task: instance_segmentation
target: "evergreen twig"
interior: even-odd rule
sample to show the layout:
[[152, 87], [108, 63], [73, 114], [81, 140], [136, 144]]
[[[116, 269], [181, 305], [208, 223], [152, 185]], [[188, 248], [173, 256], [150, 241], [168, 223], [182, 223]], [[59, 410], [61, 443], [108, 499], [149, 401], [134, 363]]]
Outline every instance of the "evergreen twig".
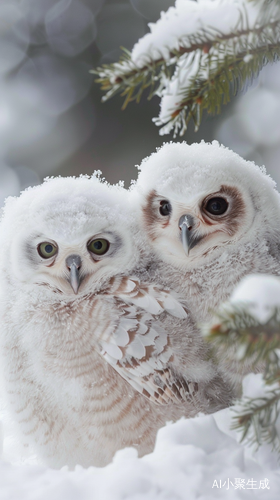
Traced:
[[279, 378], [280, 376], [280, 368], [278, 365], [278, 357], [275, 350], [280, 349], [280, 310], [276, 308], [269, 319], [265, 323], [261, 323], [248, 312], [246, 307], [234, 306], [231, 303], [230, 308], [222, 308], [218, 311], [214, 313], [213, 322], [207, 329], [205, 338], [211, 342], [215, 341], [215, 345], [221, 347], [225, 351], [234, 344], [240, 346], [239, 353], [239, 361], [242, 362], [249, 357], [254, 358], [254, 364], [264, 361], [268, 366], [267, 370], [267, 377], [271, 371], [275, 374], [279, 368]]
[[273, 449], [280, 453], [280, 437], [277, 430], [277, 420], [279, 417], [280, 410], [279, 406], [280, 402], [280, 388], [267, 392], [266, 397], [261, 397], [252, 399], [248, 398], [241, 400], [241, 407], [238, 408], [238, 414], [233, 418], [232, 429], [241, 430], [241, 442], [247, 442], [247, 444], [258, 447], [264, 444], [271, 444]]
[[232, 427], [241, 431], [241, 441], [245, 441], [249, 444], [259, 446], [265, 443], [271, 444], [273, 448], [280, 453], [280, 435], [277, 429], [277, 420], [280, 416], [280, 309], [276, 308], [271, 312], [271, 316], [265, 323], [261, 323], [248, 311], [246, 306], [236, 306], [230, 304], [223, 306], [215, 313], [211, 325], [204, 328], [204, 337], [221, 349], [220, 353], [226, 354], [232, 346], [236, 346], [239, 364], [251, 360], [252, 370], [258, 362], [263, 362], [264, 368], [263, 376], [265, 384], [264, 396], [255, 398], [242, 398], [237, 408]]
[[232, 96], [249, 84], [259, 73], [266, 64], [280, 59], [280, 0], [254, 0], [255, 4], [259, 6], [259, 17], [254, 27], [249, 26], [245, 4], [243, 9], [240, 13], [238, 24], [232, 33], [223, 33], [211, 27], [204, 27], [193, 34], [182, 38], [178, 50], [172, 50], [153, 60], [148, 53], [145, 62], [141, 67], [132, 60], [130, 51], [125, 50], [120, 62], [101, 66], [92, 72], [100, 76], [97, 80], [101, 85], [101, 89], [106, 92], [102, 100], [104, 101], [119, 93], [124, 97], [123, 109], [132, 101], [139, 102], [145, 89], [149, 89], [148, 100], [156, 94], [162, 97], [164, 91], [168, 93], [168, 86], [185, 71], [194, 68], [193, 63], [198, 63], [196, 73], [190, 77], [185, 77], [185, 85], [178, 91], [178, 100], [172, 109], [164, 115], [153, 120], [157, 125], [162, 126], [161, 133], [168, 133], [174, 128], [174, 135], [184, 133], [190, 120], [194, 120], [195, 130], [199, 128], [203, 110], [212, 114], [219, 113], [222, 105], [228, 103]]

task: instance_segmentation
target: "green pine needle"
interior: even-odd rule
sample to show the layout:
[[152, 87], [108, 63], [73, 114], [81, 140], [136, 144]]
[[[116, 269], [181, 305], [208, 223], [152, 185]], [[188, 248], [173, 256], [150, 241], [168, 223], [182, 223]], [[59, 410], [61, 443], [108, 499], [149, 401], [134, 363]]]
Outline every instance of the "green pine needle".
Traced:
[[277, 421], [279, 418], [280, 407], [279, 409], [280, 399], [280, 388], [268, 392], [266, 396], [252, 399], [248, 398], [241, 400], [241, 406], [238, 410], [238, 414], [233, 418], [232, 429], [241, 430], [241, 442], [245, 442], [258, 448], [260, 446], [264, 444], [271, 444], [273, 449], [280, 453], [280, 436], [277, 427]]
[[171, 80], [178, 75], [187, 58], [188, 66], [193, 61], [199, 59], [198, 69], [195, 75], [186, 82], [186, 86], [178, 97], [178, 102], [175, 108], [170, 111], [170, 115], [165, 124], [159, 119], [154, 120], [157, 125], [162, 126], [161, 133], [168, 133], [173, 127], [175, 136], [178, 132], [183, 135], [190, 120], [193, 120], [196, 130], [198, 130], [204, 109], [210, 114], [220, 113], [222, 106], [226, 104], [242, 89], [248, 86], [268, 62], [278, 61], [280, 57], [280, 25], [279, 14], [280, 0], [273, 0], [269, 2], [259, 0], [260, 10], [259, 20], [253, 28], [249, 28], [245, 3], [244, 8], [240, 14], [238, 23], [233, 33], [225, 34], [208, 26], [182, 40], [179, 50], [172, 50], [167, 59], [162, 57], [152, 61], [147, 53], [147, 62], [143, 67], [139, 67], [132, 61], [130, 52], [123, 48], [124, 53], [119, 62], [103, 66], [91, 71], [99, 76], [97, 80], [105, 94], [102, 100], [105, 101], [118, 93], [124, 98], [123, 109], [132, 101], [139, 102], [145, 90], [149, 89], [148, 100], [156, 94], [162, 97], [162, 91]]
[[226, 356], [234, 346], [241, 368], [243, 363], [249, 360], [253, 369], [254, 365], [261, 362], [264, 366], [263, 377], [267, 389], [264, 396], [256, 398], [242, 398], [236, 410], [237, 415], [233, 419], [232, 429], [241, 430], [241, 441], [245, 441], [250, 445], [258, 446], [267, 443], [280, 453], [280, 436], [277, 427], [280, 423], [280, 309], [276, 308], [265, 323], [261, 323], [247, 310], [247, 306], [236, 306], [230, 304], [222, 306], [219, 311], [214, 313], [212, 324], [204, 327], [204, 337], [214, 346], [213, 350], [219, 348], [220, 355]]

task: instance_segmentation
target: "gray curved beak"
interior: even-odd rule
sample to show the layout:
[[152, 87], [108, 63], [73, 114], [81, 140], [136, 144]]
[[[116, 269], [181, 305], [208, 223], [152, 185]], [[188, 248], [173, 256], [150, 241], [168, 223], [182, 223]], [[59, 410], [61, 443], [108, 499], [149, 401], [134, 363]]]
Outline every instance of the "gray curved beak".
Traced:
[[82, 263], [81, 257], [78, 255], [71, 255], [66, 258], [66, 265], [69, 271], [70, 271], [69, 282], [75, 294], [77, 294], [81, 282], [79, 270], [80, 270]]
[[179, 220], [179, 224], [178, 224], [181, 231], [181, 237], [184, 250], [187, 256], [188, 256], [190, 251], [202, 238], [202, 236], [196, 235], [195, 237], [194, 233], [195, 219], [192, 215], [186, 214], [182, 216], [181, 216]]

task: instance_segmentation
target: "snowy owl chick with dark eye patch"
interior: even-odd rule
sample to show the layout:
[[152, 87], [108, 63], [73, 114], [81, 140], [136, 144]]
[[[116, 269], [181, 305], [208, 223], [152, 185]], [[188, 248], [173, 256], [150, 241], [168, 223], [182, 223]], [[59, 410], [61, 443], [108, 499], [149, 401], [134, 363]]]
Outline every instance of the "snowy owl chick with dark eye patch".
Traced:
[[0, 335], [1, 360], [8, 404], [24, 438], [44, 461], [54, 467], [77, 464], [103, 466], [110, 461], [117, 450], [126, 446], [136, 446], [140, 455], [152, 451], [157, 430], [168, 421], [184, 416], [192, 416], [201, 410], [208, 413], [229, 404], [231, 399], [227, 386], [216, 372], [207, 350], [186, 310], [172, 292], [153, 283], [139, 281], [135, 270], [145, 265], [145, 258], [142, 254], [142, 236], [138, 234], [135, 215], [129, 206], [127, 192], [119, 187], [110, 187], [94, 178], [57, 178], [22, 193], [20, 197], [7, 199], [0, 227], [1, 330]]
[[[132, 190], [131, 195], [137, 205], [141, 207], [141, 223], [154, 253], [150, 269], [150, 277], [164, 286], [171, 287], [185, 297], [193, 317], [198, 323], [210, 320], [211, 312], [229, 297], [237, 283], [246, 275], [252, 273], [264, 273], [280, 275], [280, 199], [274, 183], [264, 170], [247, 161], [215, 141], [211, 144], [203, 142], [199, 144], [173, 143], [166, 144], [160, 149], [142, 162], [137, 182]], [[235, 364], [232, 351], [222, 365], [234, 383], [240, 382], [240, 365]], [[251, 367], [245, 363], [241, 370], [245, 373]]]

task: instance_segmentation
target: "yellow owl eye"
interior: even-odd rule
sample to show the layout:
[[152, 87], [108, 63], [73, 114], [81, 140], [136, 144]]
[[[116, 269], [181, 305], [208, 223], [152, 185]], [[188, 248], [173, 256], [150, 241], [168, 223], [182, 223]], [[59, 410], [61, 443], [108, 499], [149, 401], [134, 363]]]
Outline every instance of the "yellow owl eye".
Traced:
[[43, 242], [38, 245], [37, 249], [40, 256], [45, 259], [52, 257], [58, 252], [58, 248], [53, 243], [47, 242]]
[[97, 255], [104, 255], [108, 250], [110, 245], [108, 241], [105, 239], [100, 239], [95, 239], [90, 242], [87, 247], [89, 251]]

